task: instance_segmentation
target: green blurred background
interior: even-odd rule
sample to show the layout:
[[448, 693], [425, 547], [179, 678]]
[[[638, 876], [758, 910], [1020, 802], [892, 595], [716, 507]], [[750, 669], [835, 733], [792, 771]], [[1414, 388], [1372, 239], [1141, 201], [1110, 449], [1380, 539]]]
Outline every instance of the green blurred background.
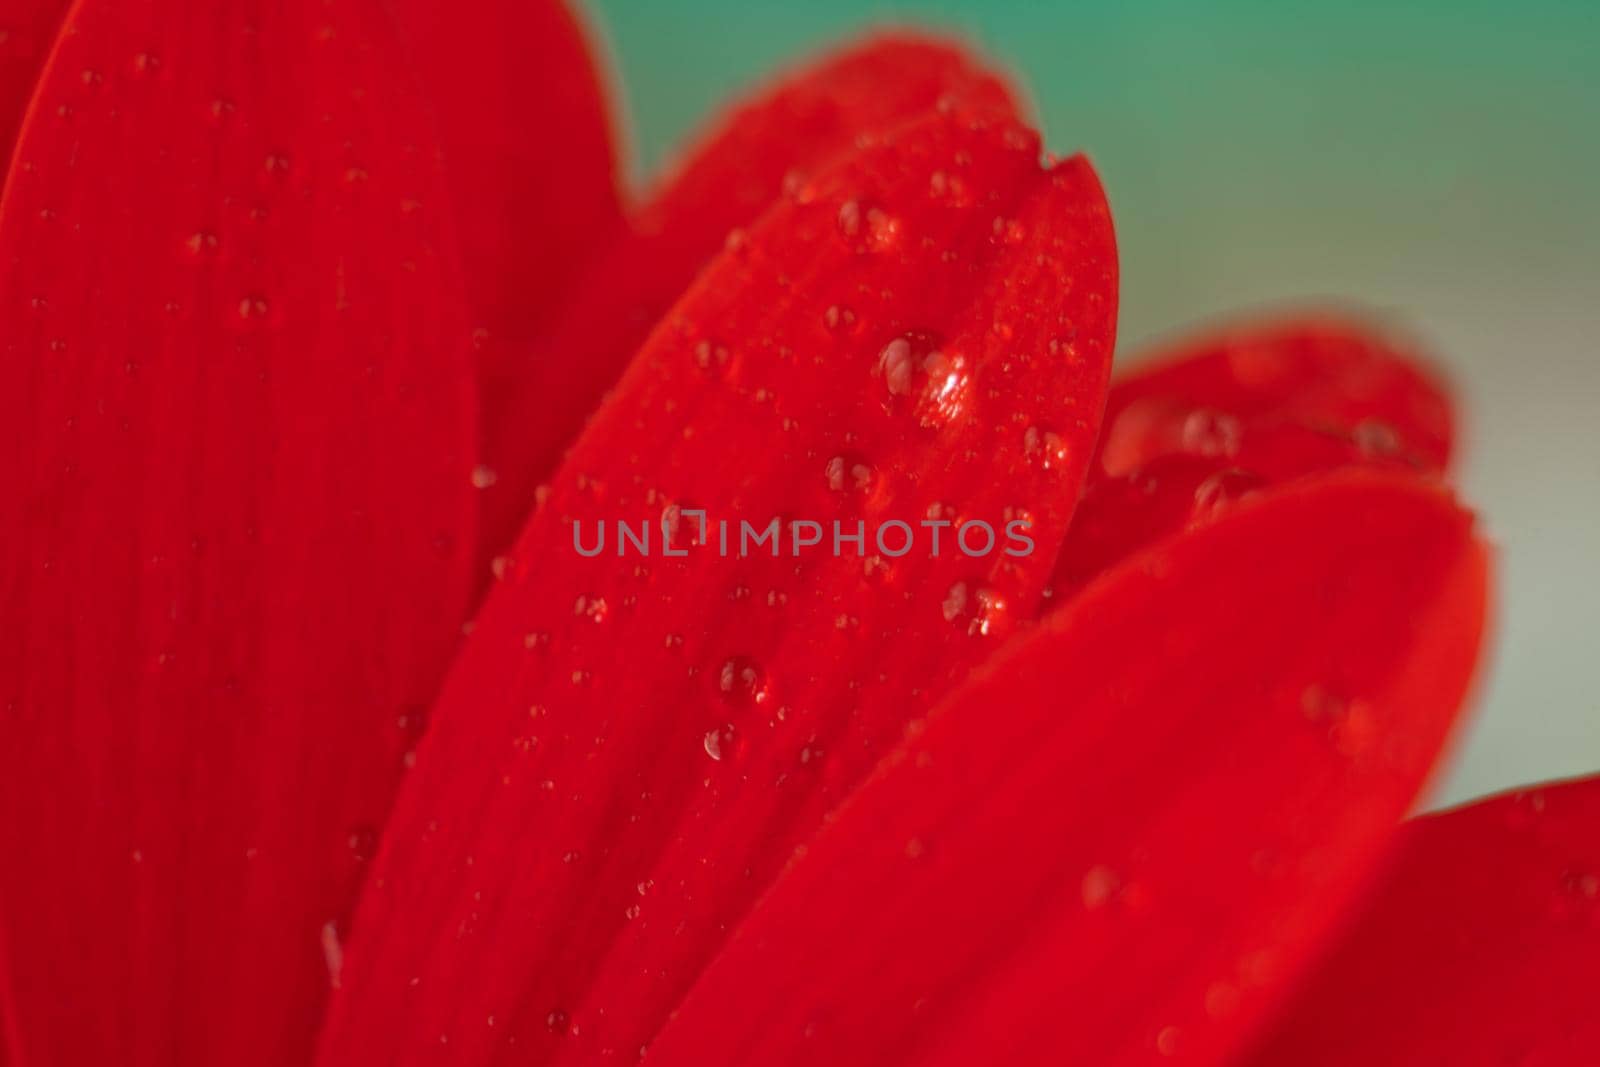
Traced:
[[1086, 149], [1098, 164], [1116, 213], [1123, 272], [1120, 360], [1135, 358], [1142, 343], [1200, 319], [1286, 301], [1355, 302], [1421, 335], [1458, 382], [1469, 437], [1464, 479], [1502, 553], [1498, 651], [1480, 697], [1477, 721], [1434, 797], [1441, 804], [1530, 780], [1600, 770], [1600, 362], [1594, 358], [1600, 302], [1600, 2], [1557, 0], [1498, 5], [1431, 0], [1415, 4], [1133, 3], [1095, 5], [939, 0], [907, 4], [722, 0], [590, 0], [590, 18], [608, 45], [632, 142], [631, 173], [647, 176], [732, 93], [815, 48], [865, 26], [917, 23], [953, 30], [1009, 69], [1029, 89], [1051, 150]]

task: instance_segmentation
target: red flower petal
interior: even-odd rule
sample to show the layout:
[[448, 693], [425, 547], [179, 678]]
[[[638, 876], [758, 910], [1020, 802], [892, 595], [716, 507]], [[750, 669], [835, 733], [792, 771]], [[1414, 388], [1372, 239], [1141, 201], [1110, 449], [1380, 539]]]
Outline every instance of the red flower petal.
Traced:
[[1260, 324], [1236, 326], [1185, 344], [1117, 384], [1110, 399], [1096, 473], [1124, 474], [1163, 454], [1250, 455], [1250, 430], [1292, 424], [1344, 439], [1368, 452], [1412, 458], [1418, 466], [1438, 470], [1448, 463], [1453, 424], [1446, 392], [1407, 343], [1359, 324], [1333, 318], [1297, 316]]
[[1108, 575], [933, 714], [803, 852], [705, 975], [649, 1054], [652, 1065], [912, 1064], [1143, 1063], [1176, 1053], [1209, 1065], [1237, 1049], [1315, 950], [1363, 883], [1438, 750], [1468, 681], [1483, 619], [1484, 559], [1465, 516], [1442, 493], [1389, 477], [1351, 474], [1276, 495], [1160, 547]]
[[[657, 330], [574, 449], [483, 615], [445, 694], [355, 928], [344, 993], [336, 1000], [324, 1062], [486, 1062], [501, 1054], [534, 1060], [637, 1048], [791, 851], [919, 715], [1034, 609], [1089, 459], [1112, 342], [1116, 269], [1108, 214], [1096, 177], [1081, 158], [1042, 171], [1035, 136], [1012, 124], [933, 116], [803, 184], [707, 270]], [[574, 519], [587, 545], [598, 521], [676, 519], [680, 547], [696, 536], [693, 507], [762, 529], [772, 517], [846, 523], [941, 517], [1003, 522], [1027, 510], [1040, 550], [1028, 557], [967, 558], [946, 531], [938, 559], [923, 549], [892, 560], [877, 551], [719, 558], [716, 529], [684, 558], [603, 555], [587, 560], [574, 553]], [[592, 1011], [583, 996], [598, 973], [608, 999]]]
[[1112, 386], [1099, 454], [1052, 583], [1057, 603], [1133, 552], [1186, 527], [1209, 521], [1244, 499], [1274, 484], [1354, 466], [1440, 471], [1448, 458], [1451, 419], [1447, 393], [1419, 358], [1394, 339], [1360, 323], [1327, 318], [1292, 317], [1228, 330], [1174, 347]]
[[[584, 37], [562, 0], [500, 0], [470, 10], [433, 0], [394, 0], [393, 7], [438, 126], [476, 324], [498, 341], [525, 341], [563, 305], [576, 270], [621, 221], [607, 104]], [[512, 351], [501, 349], [505, 363], [489, 367], [490, 383], [516, 376]]]
[[9, 163], [17, 132], [30, 101], [47, 54], [69, 5], [68, 0], [6, 0], [0, 7], [0, 167]]
[[[488, 582], [490, 556], [504, 549], [531, 508], [531, 485], [512, 501], [511, 482], [519, 470], [501, 455], [521, 456], [525, 438], [555, 412], [588, 413], [598, 396], [591, 394], [541, 395], [535, 408], [506, 406], [530, 370], [529, 340], [553, 325], [574, 298], [583, 268], [619, 236], [622, 223], [607, 103], [582, 32], [562, 0], [498, 0], [470, 10], [438, 0], [397, 0], [394, 7], [439, 131], [472, 310], [484, 435], [476, 483], [487, 518], [479, 532], [501, 531], [480, 553], [479, 582]], [[570, 359], [586, 347], [542, 358]]]
[[919, 117], [939, 103], [1011, 113], [1009, 90], [959, 48], [921, 36], [879, 36], [823, 58], [782, 80], [724, 118], [637, 213], [627, 234], [614, 241], [585, 275], [565, 313], [548, 336], [492, 381], [486, 410], [487, 460], [497, 478], [486, 494], [485, 543], [490, 554], [506, 550], [532, 509], [535, 486], [549, 476], [593, 409], [654, 326], [708, 261], [783, 194], [858, 143]]
[[340, 930], [417, 725], [457, 640], [469, 593], [472, 382], [459, 278], [442, 243], [447, 197], [380, 8], [316, 2], [211, 4], [86, 0], [74, 8], [21, 141], [0, 219], [0, 532], [0, 624], [9, 636], [0, 655], [0, 856], [0, 906], [16, 1063], [279, 1064], [305, 1061], [337, 954]]
[[1600, 1012], [1596, 1012], [1596, 990], [1600, 988], [1600, 777], [1527, 790], [1412, 823], [1397, 865], [1352, 934], [1299, 996], [1256, 1062], [1264, 1064], [1377, 1064], [1556, 1067], [1591, 1062], [1600, 1046]]

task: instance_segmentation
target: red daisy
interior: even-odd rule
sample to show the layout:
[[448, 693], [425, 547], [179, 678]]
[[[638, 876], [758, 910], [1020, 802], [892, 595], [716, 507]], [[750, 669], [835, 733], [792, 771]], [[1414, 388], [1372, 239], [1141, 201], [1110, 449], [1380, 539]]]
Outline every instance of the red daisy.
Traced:
[[[578, 31], [554, 0], [454, 10], [432, 2], [9, 0], [0, 23], [0, 137], [12, 155], [0, 215], [0, 567], [0, 1005], [4, 1064], [797, 1064], [1225, 1063], [1585, 1064], [1600, 1050], [1600, 781], [1554, 786], [1403, 824], [1467, 694], [1484, 626], [1488, 553], [1445, 481], [1453, 429], [1444, 390], [1402, 339], [1324, 314], [1241, 324], [1180, 345], [1109, 387], [1118, 288], [1110, 211], [1087, 160], [1046, 158], [1006, 82], [953, 45], [912, 35], [870, 39], [791, 74], [730, 112], [638, 206], [619, 206], [603, 101]], [[657, 550], [578, 552], [585, 531], [621, 522]], [[1028, 551], [974, 550], [969, 534], [1022, 531]], [[722, 548], [728, 525], [773, 533], [751, 553]]]

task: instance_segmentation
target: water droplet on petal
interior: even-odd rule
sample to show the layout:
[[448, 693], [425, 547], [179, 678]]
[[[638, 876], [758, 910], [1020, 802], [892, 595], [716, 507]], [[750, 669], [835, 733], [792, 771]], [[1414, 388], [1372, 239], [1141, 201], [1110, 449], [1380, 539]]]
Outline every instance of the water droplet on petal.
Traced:
[[320, 940], [331, 988], [338, 990], [341, 986], [341, 977], [343, 962], [343, 950], [336, 923], [331, 920], [321, 925]]
[[736, 731], [732, 724], [725, 724], [706, 732], [703, 739], [703, 747], [706, 754], [716, 762], [731, 759], [735, 752], [736, 740]]
[[731, 359], [730, 351], [726, 345], [712, 340], [701, 340], [693, 347], [692, 354], [695, 364], [701, 372], [709, 377], [722, 377], [727, 373]]
[[716, 676], [717, 689], [724, 700], [735, 706], [757, 705], [765, 702], [769, 695], [765, 672], [756, 662], [745, 656], [735, 656], [726, 660], [719, 669]]
[[880, 353], [877, 371], [882, 375], [888, 392], [892, 395], [906, 395], [910, 390], [914, 370], [911, 344], [905, 337], [899, 337], [889, 342]]
[[970, 636], [987, 636], [995, 630], [1006, 611], [1006, 601], [997, 591], [974, 582], [958, 581], [949, 587], [941, 604], [941, 612], [946, 621], [965, 628]]
[[357, 862], [364, 863], [370, 861], [375, 854], [379, 839], [378, 832], [371, 826], [359, 826], [352, 830], [348, 837], [348, 844], [352, 855]]
[[900, 222], [878, 206], [860, 199], [850, 199], [841, 204], [837, 218], [838, 230], [856, 252], [881, 252], [893, 248], [898, 242], [900, 231]]
[[1352, 431], [1353, 440], [1363, 455], [1372, 458], [1384, 458], [1396, 456], [1402, 450], [1402, 440], [1397, 430], [1389, 423], [1374, 419], [1367, 419], [1357, 424]]
[[1068, 458], [1068, 449], [1066, 441], [1061, 435], [1047, 428], [1039, 426], [1029, 426], [1023, 433], [1023, 449], [1025, 456], [1046, 470], [1059, 469], [1064, 466]]
[[836, 492], [854, 491], [863, 494], [871, 488], [873, 481], [873, 471], [870, 465], [857, 457], [846, 455], [838, 455], [829, 460], [825, 468], [825, 476], [828, 488]]
[[998, 217], [993, 220], [992, 228], [995, 244], [1014, 245], [1020, 244], [1026, 237], [1026, 228], [1017, 220]]
[[1242, 426], [1236, 417], [1208, 409], [1195, 409], [1185, 419], [1182, 430], [1182, 443], [1185, 450], [1195, 455], [1221, 457], [1232, 457], [1238, 454], [1242, 436]]
[[1122, 879], [1113, 871], [1104, 865], [1097, 865], [1086, 871], [1081, 884], [1081, 891], [1084, 907], [1092, 911], [1109, 903], [1120, 889]]
[[825, 310], [823, 318], [825, 327], [834, 333], [841, 333], [849, 330], [856, 324], [857, 316], [851, 308], [840, 305], [831, 305]]
[[217, 236], [207, 231], [197, 231], [188, 237], [184, 243], [184, 247], [191, 256], [198, 257], [207, 256], [217, 251], [219, 243]]
[[1195, 489], [1194, 504], [1191, 515], [1194, 520], [1207, 520], [1218, 516], [1264, 486], [1264, 480], [1253, 473], [1238, 469], [1228, 469], [1209, 476]]

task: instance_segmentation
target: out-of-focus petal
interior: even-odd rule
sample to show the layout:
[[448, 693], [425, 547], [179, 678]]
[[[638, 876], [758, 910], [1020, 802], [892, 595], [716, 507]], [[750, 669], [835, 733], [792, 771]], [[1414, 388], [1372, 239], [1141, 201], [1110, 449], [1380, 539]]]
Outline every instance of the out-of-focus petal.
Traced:
[[1600, 1011], [1595, 1010], [1600, 982], [1600, 777], [1528, 789], [1411, 823], [1396, 865], [1369, 908], [1329, 961], [1302, 991], [1253, 1062], [1260, 1065], [1391, 1064], [1409, 1067], [1564, 1067], [1591, 1062], [1600, 1048]]
[[[660, 325], [569, 456], [454, 669], [361, 908], [322, 1063], [592, 1062], [607, 1054], [631, 1057], [794, 848], [919, 716], [1034, 611], [1092, 451], [1113, 338], [1115, 261], [1109, 215], [1097, 179], [1081, 157], [1041, 169], [1037, 137], [1010, 120], [931, 115], [807, 180], [714, 262]], [[876, 545], [878, 525], [897, 519], [911, 525], [987, 521], [999, 543], [970, 558], [948, 524], [936, 557], [922, 528], [917, 549], [896, 556]], [[649, 535], [656, 552], [619, 556], [614, 525], [599, 556], [579, 557], [574, 532], [592, 549], [599, 520]], [[1003, 523], [1027, 515], [1039, 550], [1021, 557], [1004, 554]], [[830, 542], [795, 557], [787, 521], [817, 521]], [[777, 559], [769, 542], [738, 559], [741, 521], [789, 542]], [[676, 528], [677, 558], [660, 555], [660, 521]], [[834, 520], [864, 541], [831, 544]], [[731, 522], [729, 556], [721, 556], [718, 520]]]
[[1371, 324], [1328, 315], [1291, 315], [1259, 322], [1247, 321], [1174, 345], [1115, 384], [1109, 404], [1096, 474], [1122, 475], [1164, 454], [1249, 455], [1253, 444], [1249, 429], [1291, 424], [1345, 439], [1371, 452], [1411, 458], [1418, 466], [1441, 470], [1449, 459], [1452, 442], [1452, 419], [1448, 395], [1409, 342]]
[[1402, 340], [1368, 323], [1324, 315], [1296, 315], [1228, 328], [1172, 346], [1112, 385], [1099, 451], [1052, 584], [1056, 604], [1131, 553], [1185, 527], [1207, 522], [1266, 487], [1347, 467], [1409, 469], [1425, 476], [1440, 474], [1449, 457], [1452, 424], [1448, 393], [1421, 357]]
[[740, 229], [839, 156], [943, 104], [950, 109], [981, 108], [1008, 115], [1014, 110], [1007, 88], [960, 47], [926, 37], [898, 34], [875, 37], [828, 55], [783, 78], [720, 120], [657, 189], [574, 287], [570, 305], [548, 333], [502, 366], [506, 373], [491, 380], [485, 415], [489, 464], [496, 482], [486, 490], [485, 543], [491, 553], [507, 550], [532, 508], [537, 484], [553, 474], [564, 451], [655, 324], [719, 250], [742, 239]]
[[22, 137], [0, 217], [0, 622], [7, 636], [0, 654], [0, 916], [17, 1067], [65, 1064], [244, 1065], [304, 1062], [338, 961], [344, 922], [422, 717], [457, 641], [469, 596], [472, 412], [469, 331], [447, 232], [448, 203], [421, 107], [377, 3], [82, 0], [71, 14]]
[[1276, 494], [1128, 561], [992, 664], [918, 728], [804, 850], [711, 966], [646, 1057], [654, 1065], [1003, 1065], [1063, 1061], [1110, 1065], [1162, 1062], [1217, 1064], [1242, 1047], [1320, 947], [1372, 872], [1431, 763], [1463, 696], [1477, 651], [1484, 604], [1484, 558], [1465, 516], [1442, 491], [1363, 471]]
[[69, 6], [69, 0], [3, 0], [0, 4], [0, 175], [9, 162], [15, 142], [16, 134], [31, 99], [50, 47]]
[[[531, 507], [531, 484], [524, 493], [513, 486], [520, 469], [501, 458], [505, 450], [518, 457], [528, 441], [542, 440], [548, 419], [581, 418], [597, 399], [593, 394], [523, 393], [524, 380], [543, 381], [542, 372], [531, 361], [558, 358], [588, 360], [588, 351], [529, 354], [529, 342], [558, 323], [576, 296], [584, 269], [621, 238], [623, 226], [609, 107], [583, 30], [564, 0], [495, 0], [466, 6], [434, 0], [395, 0], [392, 6], [410, 62], [418, 74], [440, 140], [473, 321], [473, 341], [483, 415], [477, 484], [484, 513], [477, 581], [488, 583], [492, 553], [504, 550]], [[510, 406], [510, 398], [526, 396], [528, 406]]]

